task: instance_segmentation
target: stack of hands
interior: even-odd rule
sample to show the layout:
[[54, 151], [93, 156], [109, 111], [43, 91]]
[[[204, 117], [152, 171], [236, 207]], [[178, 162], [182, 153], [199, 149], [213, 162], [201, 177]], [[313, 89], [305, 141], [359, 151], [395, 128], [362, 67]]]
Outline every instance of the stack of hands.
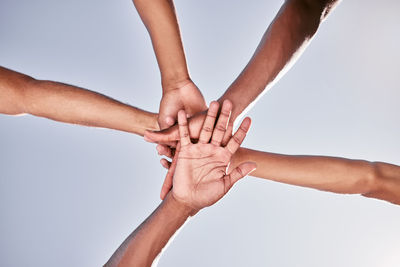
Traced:
[[[189, 217], [194, 215], [203, 208], [213, 205], [225, 195], [237, 181], [256, 169], [256, 162], [244, 162], [229, 171], [229, 166], [234, 155], [242, 143], [250, 127], [251, 121], [248, 117], [244, 119], [233, 136], [227, 130], [232, 109], [232, 103], [226, 99], [223, 103], [221, 110], [219, 110], [219, 103], [215, 101], [211, 103], [200, 128], [199, 134], [195, 141], [191, 138], [188, 125], [187, 114], [184, 110], [180, 110], [177, 115], [178, 121], [178, 140], [172, 164], [168, 164], [169, 170], [162, 189], [161, 197], [163, 201], [156, 211], [140, 226], [133, 233], [112, 256], [106, 266], [150, 266], [174, 233]], [[168, 151], [173, 151], [169, 147]]]
[[137, 10], [149, 32], [160, 69], [163, 93], [158, 114], [145, 111], [92, 91], [58, 82], [37, 80], [24, 74], [0, 67], [0, 113], [12, 115], [29, 114], [63, 122], [120, 130], [144, 136], [146, 141], [157, 143], [158, 153], [171, 159], [161, 159], [161, 163], [168, 171], [161, 190], [161, 204], [121, 245], [106, 264], [106, 266], [151, 266], [177, 230], [190, 217], [221, 199], [238, 180], [249, 174], [265, 179], [337, 193], [356, 194], [400, 204], [400, 167], [388, 163], [319, 156], [296, 156], [257, 151], [240, 147], [249, 129], [251, 122], [249, 118], [244, 119], [236, 132], [232, 135], [234, 122], [243, 113], [292, 65], [297, 57], [304, 50], [321, 23], [334, 8], [338, 0], [287, 0], [265, 33], [255, 53], [242, 72], [217, 101], [212, 102], [208, 108], [201, 92], [192, 81], [188, 72], [174, 7], [172, 0], [133, 0]]

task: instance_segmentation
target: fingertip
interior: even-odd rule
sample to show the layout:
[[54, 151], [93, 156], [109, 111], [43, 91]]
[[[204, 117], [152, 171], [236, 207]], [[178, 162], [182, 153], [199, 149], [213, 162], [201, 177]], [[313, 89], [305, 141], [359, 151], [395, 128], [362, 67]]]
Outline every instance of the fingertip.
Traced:
[[228, 107], [226, 108], [231, 108], [233, 104], [232, 103], [229, 99], [225, 99], [223, 102], [223, 106]]
[[162, 147], [159, 143], [156, 147], [156, 149], [159, 155], [161, 155], [162, 149]]
[[222, 103], [221, 113], [225, 113], [225, 114], [229, 113], [229, 115], [232, 111], [232, 102], [228, 100], [224, 100], [223, 105]]
[[212, 101], [209, 106], [209, 109], [213, 109], [214, 110], [219, 108], [219, 102], [217, 101]]
[[248, 130], [250, 128], [251, 124], [251, 119], [250, 117], [246, 117], [242, 122], [242, 126]]
[[149, 136], [151, 132], [149, 130], [145, 130], [144, 136], [143, 136], [145, 141], [148, 142], [152, 142], [152, 140]]
[[161, 160], [160, 158], [160, 163], [164, 168], [168, 170], [169, 168], [169, 163], [166, 159], [162, 158]]

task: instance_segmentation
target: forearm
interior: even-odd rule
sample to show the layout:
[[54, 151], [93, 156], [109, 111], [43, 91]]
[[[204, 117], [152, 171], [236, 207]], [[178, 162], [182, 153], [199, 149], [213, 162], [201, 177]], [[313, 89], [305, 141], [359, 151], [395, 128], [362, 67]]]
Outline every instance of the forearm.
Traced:
[[150, 266], [161, 252], [175, 232], [184, 224], [187, 219], [195, 213], [194, 211], [181, 204], [174, 199], [170, 192], [162, 203], [121, 245], [105, 265], [106, 267], [117, 266], [121, 267], [126, 266]]
[[248, 108], [265, 92], [283, 75], [296, 60], [307, 46], [317, 30], [322, 21], [333, 7], [337, 0], [288, 0], [284, 4], [269, 27], [266, 31], [253, 56], [243, 71], [227, 90], [219, 100], [220, 104], [226, 99], [232, 100], [234, 108], [232, 112], [233, 119], [235, 119]]
[[400, 167], [395, 165], [378, 162], [371, 162], [360, 160], [353, 160], [342, 158], [319, 156], [295, 156], [270, 153], [241, 148], [235, 156], [235, 162], [233, 167], [244, 161], [253, 161], [257, 163], [257, 169], [250, 174], [253, 176], [263, 178], [279, 182], [322, 190], [336, 193], [353, 194], [362, 194], [366, 196], [385, 200], [395, 203], [400, 204]]
[[160, 70], [161, 74], [163, 90], [168, 90], [183, 86], [190, 80], [188, 71], [178, 23], [173, 2], [172, 0], [133, 0], [133, 1], [140, 16], [150, 35]]
[[77, 87], [56, 82], [36, 80], [28, 76], [0, 67], [0, 112], [8, 114], [21, 114], [26, 113], [62, 122], [114, 129], [133, 133], [143, 135], [146, 129], [158, 129], [157, 120], [157, 114], [144, 111], [112, 99], [98, 93]]

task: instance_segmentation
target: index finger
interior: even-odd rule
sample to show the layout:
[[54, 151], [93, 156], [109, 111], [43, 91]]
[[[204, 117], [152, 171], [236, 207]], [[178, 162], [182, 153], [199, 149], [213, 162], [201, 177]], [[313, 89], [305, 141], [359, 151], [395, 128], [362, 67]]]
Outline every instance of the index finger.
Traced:
[[180, 110], [178, 113], [178, 119], [179, 131], [181, 146], [185, 146], [191, 144], [191, 140], [190, 139], [188, 125], [187, 120], [186, 113], [184, 110]]

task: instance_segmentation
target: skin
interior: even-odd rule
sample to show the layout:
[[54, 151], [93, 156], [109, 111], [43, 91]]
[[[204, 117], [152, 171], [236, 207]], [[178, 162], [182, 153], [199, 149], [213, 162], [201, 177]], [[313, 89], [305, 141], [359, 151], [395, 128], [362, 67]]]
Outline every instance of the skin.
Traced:
[[[236, 119], [251, 108], [259, 98], [279, 80], [296, 61], [308, 45], [323, 21], [331, 12], [339, 2], [338, 0], [287, 0], [283, 5], [263, 36], [255, 52], [245, 68], [220, 98], [217, 102], [221, 103], [228, 98], [233, 104], [232, 118], [228, 130], [233, 128], [233, 124]], [[158, 143], [165, 143], [171, 141], [178, 140], [179, 136], [178, 132], [178, 128], [175, 126], [164, 131], [158, 132], [146, 132], [145, 135], [146, 140]], [[189, 120], [190, 136], [195, 139], [198, 138], [202, 123], [206, 113], [201, 113]], [[225, 140], [230, 137], [226, 136]]]
[[173, 1], [169, 0], [133, 0], [134, 4], [141, 18], [149, 33], [160, 70], [163, 93], [160, 103], [158, 122], [161, 129], [165, 129], [175, 124], [178, 111], [184, 109], [189, 117], [208, 108], [200, 91], [192, 81], [188, 72], [187, 65], [174, 6]]
[[[382, 162], [373, 162], [362, 160], [358, 160], [335, 157], [321, 156], [295, 155], [286, 155], [260, 151], [244, 148], [239, 148], [232, 158], [229, 169], [234, 168], [243, 162], [251, 161], [257, 163], [257, 169], [251, 173], [251, 176], [288, 184], [341, 194], [359, 194], [365, 197], [379, 199], [395, 204], [400, 205], [400, 166]], [[160, 154], [171, 158], [169, 150], [164, 147], [159, 147]], [[170, 171], [172, 165], [167, 160], [163, 159], [161, 164]]]
[[183, 110], [178, 113], [178, 117], [180, 137], [180, 149], [175, 173], [173, 179], [173, 188], [155, 211], [128, 237], [112, 256], [105, 266], [150, 266], [156, 263], [156, 259], [171, 238], [184, 223], [202, 209], [214, 204], [224, 196], [236, 182], [256, 168], [255, 164], [251, 162], [244, 162], [227, 174], [227, 169], [232, 156], [243, 141], [250, 126], [251, 121], [248, 117], [243, 121], [240, 128], [229, 141], [227, 147], [221, 147], [222, 138], [225, 133], [230, 112], [226, 115], [221, 114], [214, 129], [218, 105], [209, 109], [207, 117], [203, 125], [199, 142], [195, 144], [191, 142], [188, 132], [186, 114]]
[[382, 162], [372, 162], [361, 160], [355, 160], [335, 157], [317, 156], [301, 156], [285, 155], [240, 148], [232, 159], [231, 167], [233, 168], [242, 162], [249, 161], [257, 163], [257, 170], [252, 173], [252, 176], [289, 184], [342, 194], [360, 194], [366, 197], [384, 200], [400, 206], [400, 166], [395, 165]]
[[[233, 128], [233, 123], [240, 115], [244, 113], [269, 89], [274, 85], [295, 62], [306, 48], [317, 31], [320, 25], [340, 1], [334, 0], [286, 0], [271, 24], [266, 31], [254, 54], [247, 65], [241, 73], [221, 97], [218, 101], [231, 100], [233, 104], [232, 118], [226, 135], [222, 144], [226, 144], [226, 140], [230, 137], [230, 133]], [[145, 140], [161, 144], [179, 139], [178, 127], [175, 126], [159, 132], [153, 132], [147, 131], [145, 134]], [[163, 198], [171, 188], [171, 181], [174, 169], [176, 158], [174, 158], [171, 164], [164, 159], [160, 162], [169, 169], [161, 191], [161, 198]], [[189, 124], [189, 131], [191, 138], [195, 139], [199, 138], [199, 134], [205, 114], [201, 113], [190, 119]], [[171, 157], [173, 156], [171, 149], [162, 144], [157, 147], [159, 153]], [[286, 168], [283, 170], [290, 170], [291, 166], [282, 159], [282, 163]], [[316, 173], [311, 170], [310, 175]], [[319, 188], [324, 190], [324, 187]], [[329, 188], [333, 190], [336, 188]]]
[[1, 67], [0, 68], [0, 113], [11, 115], [16, 115], [29, 114], [50, 119], [61, 122], [77, 124], [81, 125], [106, 128], [129, 132], [143, 136], [145, 131], [151, 129], [155, 130], [159, 129], [157, 122], [157, 114], [145, 111], [120, 102], [98, 93], [78, 87], [56, 82], [50, 81], [37, 80], [29, 76]]

